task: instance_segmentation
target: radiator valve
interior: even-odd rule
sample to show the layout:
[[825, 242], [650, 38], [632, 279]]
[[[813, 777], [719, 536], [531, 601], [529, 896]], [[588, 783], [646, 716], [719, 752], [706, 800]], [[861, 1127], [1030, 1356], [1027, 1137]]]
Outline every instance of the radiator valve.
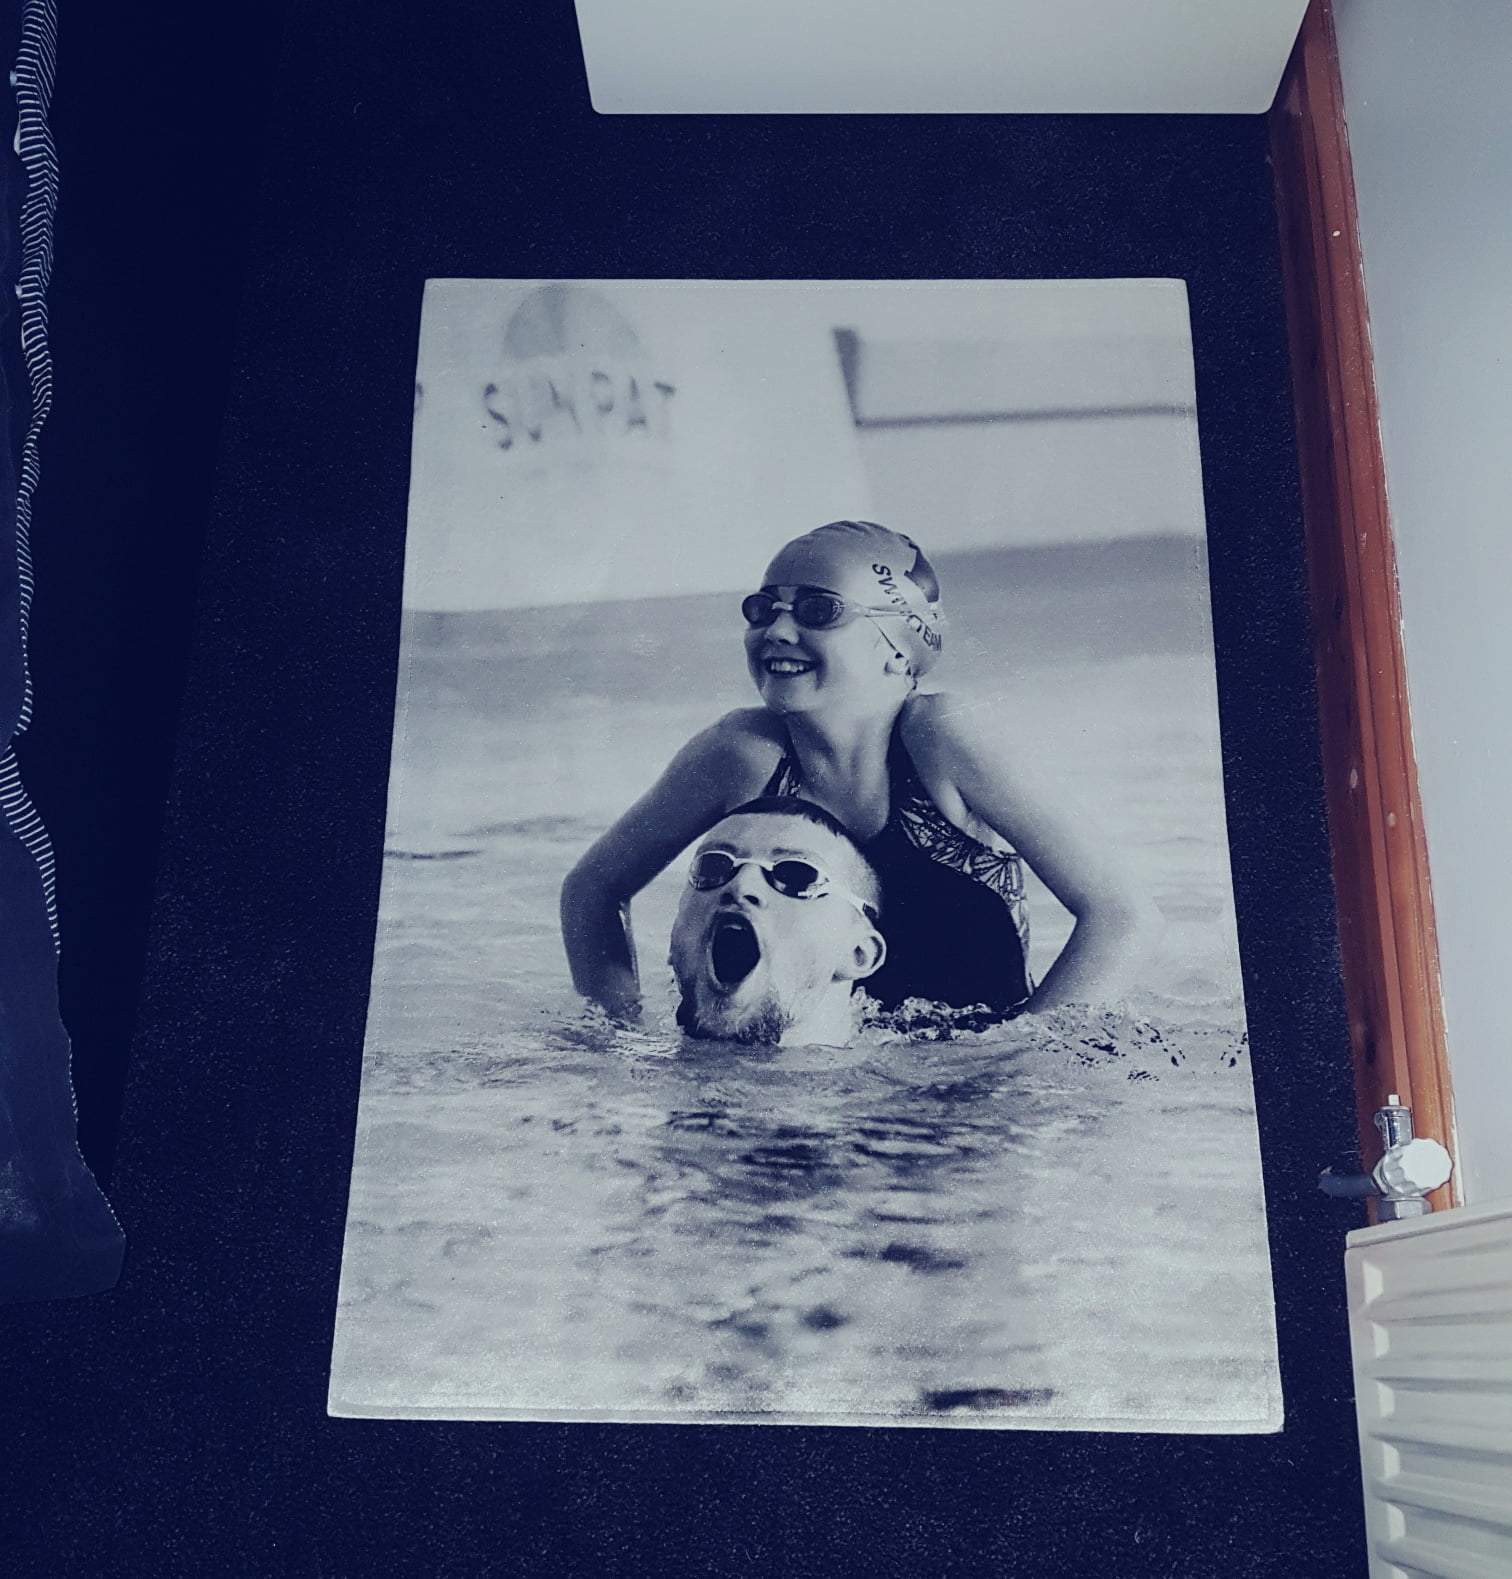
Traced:
[[1368, 1173], [1338, 1174], [1326, 1169], [1320, 1177], [1320, 1188], [1331, 1196], [1359, 1198], [1373, 1196], [1379, 1198], [1378, 1217], [1383, 1222], [1425, 1215], [1433, 1210], [1426, 1193], [1446, 1183], [1452, 1172], [1452, 1160], [1447, 1150], [1436, 1140], [1414, 1137], [1411, 1112], [1394, 1093], [1373, 1119], [1386, 1147], [1378, 1164]]

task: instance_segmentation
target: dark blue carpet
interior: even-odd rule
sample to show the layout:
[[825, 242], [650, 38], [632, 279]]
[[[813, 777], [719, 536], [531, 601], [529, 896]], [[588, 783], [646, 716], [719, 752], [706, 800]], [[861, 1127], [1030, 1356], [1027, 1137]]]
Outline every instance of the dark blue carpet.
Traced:
[[[66, 164], [55, 323], [60, 393], [49, 444], [35, 663], [43, 705], [27, 771], [60, 846], [67, 1014], [77, 1045], [82, 1126], [130, 1237], [126, 1273], [113, 1294], [0, 1312], [8, 1489], [0, 1502], [0, 1551], [16, 1576], [745, 1575], [1346, 1576], [1365, 1572], [1340, 1260], [1351, 1210], [1316, 1193], [1318, 1167], [1350, 1157], [1355, 1129], [1319, 772], [1311, 650], [1274, 205], [1264, 123], [1253, 118], [596, 118], [589, 108], [568, 0], [324, 1], [248, 15], [173, 0], [148, 8], [66, 6], [57, 126]], [[1188, 281], [1194, 326], [1230, 815], [1272, 1233], [1288, 1423], [1282, 1435], [1244, 1439], [796, 1429], [415, 1425], [328, 1421], [323, 1404], [380, 862], [420, 283], [427, 276], [1013, 277], [1176, 276]]]

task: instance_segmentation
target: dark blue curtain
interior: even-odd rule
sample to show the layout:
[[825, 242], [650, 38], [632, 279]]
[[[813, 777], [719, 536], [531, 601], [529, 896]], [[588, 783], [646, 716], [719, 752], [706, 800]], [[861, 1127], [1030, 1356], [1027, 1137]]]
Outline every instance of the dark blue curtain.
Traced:
[[30, 3], [5, 34], [5, 58], [18, 61], [7, 105], [6, 154], [0, 161], [4, 224], [0, 247], [0, 402], [4, 443], [0, 447], [0, 1302], [49, 1299], [104, 1290], [116, 1283], [123, 1257], [122, 1232], [78, 1150], [68, 1042], [60, 1017], [50, 883], [53, 862], [45, 833], [24, 792], [13, 748], [30, 712], [25, 639], [32, 584], [25, 532], [35, 479], [36, 430], [44, 416], [50, 383], [43, 305], [48, 281], [55, 166], [44, 123], [53, 62], [50, 6]]

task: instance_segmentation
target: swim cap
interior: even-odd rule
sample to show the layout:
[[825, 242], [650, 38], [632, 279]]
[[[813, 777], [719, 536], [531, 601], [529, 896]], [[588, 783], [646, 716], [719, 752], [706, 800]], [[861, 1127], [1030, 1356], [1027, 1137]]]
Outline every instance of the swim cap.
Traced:
[[939, 585], [932, 566], [912, 539], [877, 523], [855, 520], [830, 522], [789, 542], [776, 558], [780, 560], [792, 554], [813, 555], [820, 566], [855, 572], [859, 568], [875, 585], [874, 607], [895, 609], [900, 621], [885, 628], [909, 658], [912, 672], [921, 677], [937, 662], [942, 646], [944, 622], [939, 600]]

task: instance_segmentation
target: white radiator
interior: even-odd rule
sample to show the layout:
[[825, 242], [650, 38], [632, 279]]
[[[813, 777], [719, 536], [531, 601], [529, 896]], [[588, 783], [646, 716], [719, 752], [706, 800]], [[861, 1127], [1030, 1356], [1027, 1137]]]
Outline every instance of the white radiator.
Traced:
[[1346, 1267], [1371, 1579], [1508, 1579], [1512, 1574], [1512, 1202], [1501, 1202], [1356, 1231], [1348, 1236]]

